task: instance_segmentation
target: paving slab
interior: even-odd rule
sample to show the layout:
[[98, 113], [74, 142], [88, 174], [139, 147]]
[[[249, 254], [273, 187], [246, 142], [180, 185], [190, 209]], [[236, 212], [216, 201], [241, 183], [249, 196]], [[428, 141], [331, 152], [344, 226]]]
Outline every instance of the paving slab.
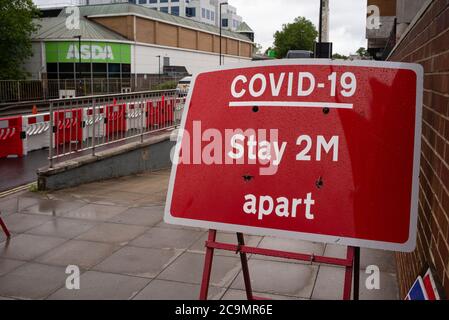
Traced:
[[54, 265], [65, 267], [69, 265], [75, 265], [82, 269], [89, 269], [102, 261], [119, 248], [116, 245], [96, 242], [77, 240], [71, 240], [67, 242], [36, 259], [37, 262], [45, 264]]
[[74, 238], [96, 226], [98, 222], [84, 220], [59, 218], [57, 219], [53, 219], [41, 225], [26, 231], [26, 233], [36, 235], [56, 237], [70, 239]]
[[113, 223], [103, 223], [93, 227], [93, 228], [77, 237], [77, 239], [82, 240], [102, 242], [116, 244], [121, 245], [125, 245], [145, 232], [148, 228], [141, 226], [128, 225]]
[[119, 250], [99, 264], [93, 268], [94, 270], [112, 273], [128, 275], [149, 278], [154, 278], [175, 260], [183, 251], [172, 249], [167, 250], [140, 248], [127, 246]]
[[10, 196], [6, 198], [0, 199], [0, 211], [2, 216], [9, 215], [9, 214], [18, 213], [27, 208], [38, 203], [40, 199], [33, 197], [26, 197], [21, 193], [13, 197]]
[[[235, 245], [238, 243], [236, 233], [231, 233], [217, 232], [217, 236], [216, 241]], [[208, 233], [204, 233], [202, 237], [196, 241], [189, 249], [190, 252], [203, 253], [205, 252], [205, 243], [208, 237]], [[245, 235], [244, 234], [245, 244], [249, 246], [257, 247], [262, 239], [263, 238], [259, 236], [255, 236]], [[234, 252], [227, 251], [221, 250], [215, 250], [213, 254], [228, 256], [239, 257], [239, 255]]]
[[80, 276], [80, 290], [69, 290], [64, 287], [60, 289], [48, 298], [52, 300], [127, 300], [131, 299], [143, 289], [151, 280], [147, 279], [122, 275], [93, 271], [87, 271]]
[[[396, 266], [394, 252], [365, 248], [360, 248], [360, 266], [362, 270], [366, 270], [367, 266], [374, 265], [379, 267], [380, 271], [390, 273], [396, 273]], [[339, 245], [328, 244], [326, 247], [325, 254], [327, 256], [339, 258], [346, 258], [347, 247]]]
[[159, 223], [163, 220], [164, 210], [164, 206], [156, 206], [152, 207], [142, 207], [130, 208], [111, 219], [110, 222], [127, 224], [143, 226], [154, 226]]
[[167, 249], [171, 248], [176, 249], [185, 249], [189, 248], [192, 244], [204, 234], [204, 232], [191, 230], [179, 229], [169, 229], [154, 227], [130, 243], [130, 245], [138, 247], [154, 248]]
[[0, 276], [2, 276], [17, 268], [26, 263], [23, 261], [9, 259], [6, 259], [0, 258]]
[[[271, 237], [264, 237], [257, 247], [261, 247], [259, 248], [278, 250], [296, 253], [323, 255], [325, 249], [325, 245], [320, 243], [316, 243], [298, 240], [292, 239], [287, 239]], [[309, 263], [301, 261], [275, 257], [271, 257], [256, 255], [251, 256], [255, 259], [269, 260], [276, 261], [294, 263]]]
[[72, 201], [52, 200], [43, 198], [45, 199], [40, 199], [36, 204], [22, 210], [21, 212], [29, 214], [36, 214], [50, 216], [56, 216], [54, 217], [62, 216], [67, 213], [85, 206], [87, 203], [80, 201]]
[[96, 204], [87, 204], [87, 205], [76, 210], [71, 211], [64, 214], [63, 213], [63, 217], [68, 218], [87, 220], [98, 221], [107, 221], [113, 218], [119, 214], [129, 209], [125, 206], [108, 205]]
[[[200, 284], [202, 279], [202, 273], [204, 265], [204, 254], [199, 254], [186, 252], [174, 262], [158, 276], [158, 279], [175, 281], [194, 284]], [[215, 256], [213, 262], [213, 266], [210, 284], [217, 287], [224, 287], [230, 284], [241, 269], [240, 264], [240, 259], [231, 257]]]
[[0, 278], [0, 295], [8, 297], [23, 299], [44, 299], [49, 295], [65, 284], [66, 277], [65, 268], [32, 263], [27, 263], [8, 273]]
[[8, 228], [10, 232], [17, 233], [22, 233], [28, 230], [41, 225], [53, 219], [52, 217], [36, 215], [32, 215], [20, 213], [15, 213], [17, 214], [12, 214], [3, 218], [4, 221]]
[[[296, 264], [267, 260], [249, 259], [249, 267], [252, 287], [255, 292], [260, 292], [279, 295], [283, 295], [309, 299], [311, 297], [316, 278], [318, 271], [318, 266], [312, 265]], [[238, 276], [232, 284], [230, 288], [244, 290], [244, 283], [241, 271]]]
[[336, 267], [320, 265], [317, 278], [313, 291], [312, 298], [314, 300], [341, 300], [343, 296], [343, 292], [345, 272], [345, 268], [341, 267]]
[[[162, 280], [154, 280], [149, 284], [133, 299], [138, 300], [198, 300], [200, 292], [200, 285], [178, 282]], [[217, 300], [221, 298], [226, 290], [225, 288], [220, 288], [212, 286], [209, 289], [209, 295], [208, 299], [213, 300]]]
[[28, 261], [32, 260], [41, 255], [60, 245], [67, 240], [60, 238], [39, 236], [24, 234], [22, 234], [15, 237], [8, 242], [4, 242], [0, 247], [0, 258], [8, 258], [17, 260]]

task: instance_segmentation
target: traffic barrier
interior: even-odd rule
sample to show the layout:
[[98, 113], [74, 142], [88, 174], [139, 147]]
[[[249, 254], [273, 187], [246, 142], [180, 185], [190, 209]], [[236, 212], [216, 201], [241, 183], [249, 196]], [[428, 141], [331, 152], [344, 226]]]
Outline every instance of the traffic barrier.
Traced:
[[154, 101], [148, 101], [146, 107], [146, 120], [147, 118], [146, 125], [147, 129], [150, 130], [156, 129], [160, 126], [158, 126], [159, 113], [158, 102]]
[[27, 152], [38, 150], [49, 147], [50, 129], [50, 113], [42, 113], [44, 114], [22, 116], [22, 119], [26, 134], [26, 139], [24, 142], [24, 147]]
[[26, 137], [21, 116], [17, 116], [11, 117], [0, 118], [0, 158], [9, 157], [21, 157], [26, 155], [26, 150], [24, 147], [24, 140]]
[[105, 120], [106, 128], [106, 135], [108, 138], [115, 135], [120, 134], [126, 134], [127, 129], [126, 112], [126, 104], [121, 104], [115, 105], [106, 107], [106, 116]]
[[[83, 117], [85, 124], [83, 131], [83, 137], [85, 141], [89, 138], [93, 138], [94, 126], [95, 122], [95, 137], [98, 138], [103, 137], [105, 133], [105, 126], [104, 122], [106, 117], [105, 114], [105, 107], [95, 107], [95, 109], [92, 108], [84, 109]], [[94, 109], [95, 111], [95, 120], [94, 117]]]
[[167, 111], [166, 125], [169, 126], [170, 126], [174, 124], [174, 115], [176, 104], [176, 98], [173, 98], [167, 101], [166, 113]]
[[70, 110], [63, 110], [54, 112], [54, 121], [55, 127], [53, 128], [55, 145], [74, 144], [77, 146], [81, 147], [83, 139], [83, 123], [82, 119], [83, 113], [83, 109], [72, 109]]
[[139, 102], [135, 103], [133, 102], [127, 104], [127, 129], [130, 130], [134, 129], [135, 130], [140, 130], [145, 126], [145, 122], [143, 118], [145, 117], [144, 112], [144, 107], [143, 109], [144, 104]]

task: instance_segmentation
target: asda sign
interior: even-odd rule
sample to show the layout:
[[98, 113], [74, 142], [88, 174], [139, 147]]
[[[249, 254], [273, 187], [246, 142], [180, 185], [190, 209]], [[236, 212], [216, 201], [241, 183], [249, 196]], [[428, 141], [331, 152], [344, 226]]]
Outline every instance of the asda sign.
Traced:
[[131, 46], [128, 44], [122, 44], [116, 43], [83, 41], [80, 48], [77, 40], [74, 41], [56, 42], [46, 42], [46, 59], [47, 63], [57, 63], [78, 62], [81, 54], [81, 61], [88, 63], [92, 62], [95, 63], [116, 63], [131, 64]]

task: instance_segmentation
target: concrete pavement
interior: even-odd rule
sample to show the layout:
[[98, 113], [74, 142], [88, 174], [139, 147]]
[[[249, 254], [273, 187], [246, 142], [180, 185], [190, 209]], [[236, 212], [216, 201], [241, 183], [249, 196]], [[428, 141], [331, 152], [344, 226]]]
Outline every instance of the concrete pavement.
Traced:
[[[74, 188], [50, 193], [24, 192], [0, 199], [0, 212], [14, 235], [8, 242], [0, 231], [0, 299], [194, 299], [198, 298], [204, 258], [204, 244], [207, 234], [206, 230], [168, 225], [163, 222], [164, 205], [170, 171], [156, 172], [89, 184]], [[254, 292], [260, 296], [276, 299], [341, 299], [344, 274], [344, 268], [295, 262], [287, 260], [252, 255], [249, 262]], [[361, 249], [361, 299], [398, 299], [394, 257], [391, 252]], [[211, 280], [210, 299], [245, 299], [245, 295], [239, 257], [231, 252], [217, 251]], [[253, 246], [299, 252], [321, 254], [344, 258], [345, 247], [268, 237], [246, 236], [246, 242]], [[366, 266], [375, 264], [381, 270], [379, 290], [367, 290], [365, 286]], [[68, 265], [76, 265], [81, 269], [80, 290], [69, 290], [64, 286], [68, 276], [65, 272]], [[235, 243], [235, 234], [219, 233], [218, 240]]]

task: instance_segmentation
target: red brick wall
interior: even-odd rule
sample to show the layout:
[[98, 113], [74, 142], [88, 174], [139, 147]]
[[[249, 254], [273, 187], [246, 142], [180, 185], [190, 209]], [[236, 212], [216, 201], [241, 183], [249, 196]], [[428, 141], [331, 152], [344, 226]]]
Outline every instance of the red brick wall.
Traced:
[[419, 210], [417, 249], [412, 254], [397, 254], [398, 276], [400, 284], [401, 295], [405, 296], [408, 289], [419, 274], [423, 275], [429, 266], [435, 269], [435, 277], [442, 287], [446, 297], [449, 297], [449, 0], [434, 0], [406, 37], [401, 41], [389, 60], [419, 63], [425, 68], [424, 89], [423, 122], [421, 165], [420, 174]]

